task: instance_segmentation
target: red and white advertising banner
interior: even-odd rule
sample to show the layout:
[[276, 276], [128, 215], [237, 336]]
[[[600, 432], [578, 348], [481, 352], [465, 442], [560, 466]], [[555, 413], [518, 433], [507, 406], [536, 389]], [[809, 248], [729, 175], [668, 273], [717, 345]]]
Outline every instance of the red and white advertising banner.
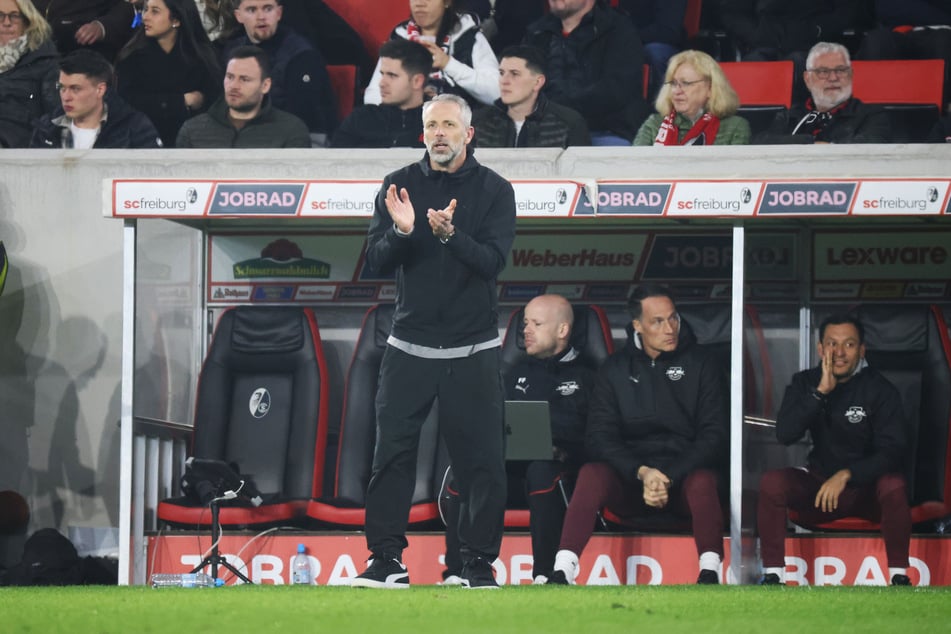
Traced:
[[[775, 217], [872, 215], [885, 216], [928, 216], [948, 214], [951, 180], [938, 178], [900, 179], [872, 179], [672, 180], [600, 179], [587, 185], [571, 179], [512, 179], [519, 218], [616, 217], [676, 217], [715, 218], [763, 216]], [[382, 182], [374, 180], [219, 180], [107, 179], [104, 183], [104, 215], [111, 217], [134, 218], [269, 218], [282, 217], [323, 218], [370, 217]]]
[[[289, 583], [292, 559], [299, 543], [304, 544], [309, 555], [316, 585], [344, 585], [364, 570], [367, 554], [364, 536], [360, 533], [334, 534], [228, 535], [221, 537], [219, 553], [256, 583], [279, 585]], [[582, 585], [650, 585], [695, 583], [698, 572], [697, 555], [693, 540], [689, 536], [596, 535], [591, 540], [581, 558], [578, 583]], [[881, 536], [871, 534], [867, 537], [790, 537], [786, 544], [786, 578], [789, 585], [886, 585], [889, 577]], [[205, 552], [211, 545], [209, 536], [166, 534], [149, 540], [149, 572], [186, 572], [200, 563]], [[951, 538], [912, 538], [909, 575], [915, 585], [951, 585], [951, 568], [947, 564], [951, 555]], [[408, 547], [403, 553], [412, 584], [435, 584], [441, 580], [445, 548], [442, 534], [410, 534]], [[505, 535], [500, 555], [494, 564], [497, 581], [504, 586], [532, 583], [532, 562], [530, 537], [523, 533]], [[721, 581], [735, 583], [733, 579], [723, 580], [730, 562], [727, 558], [721, 570]], [[219, 575], [234, 584], [229, 572], [219, 568]], [[724, 539], [724, 551], [729, 557], [729, 539]]]

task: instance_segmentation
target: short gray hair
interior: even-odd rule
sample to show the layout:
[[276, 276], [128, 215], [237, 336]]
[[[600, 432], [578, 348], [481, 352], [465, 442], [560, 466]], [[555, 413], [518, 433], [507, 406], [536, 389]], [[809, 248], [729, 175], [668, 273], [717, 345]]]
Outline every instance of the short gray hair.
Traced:
[[471, 127], [472, 111], [470, 106], [465, 99], [455, 94], [449, 93], [444, 93], [434, 97], [429, 101], [425, 102], [422, 107], [422, 116], [424, 123], [428, 112], [432, 108], [435, 103], [442, 102], [449, 102], [457, 104], [460, 110], [461, 118], [465, 128]]
[[819, 42], [812, 47], [809, 52], [806, 61], [806, 69], [811, 70], [816, 57], [831, 53], [837, 53], [843, 56], [848, 66], [851, 66], [850, 54], [847, 48], [839, 43]]

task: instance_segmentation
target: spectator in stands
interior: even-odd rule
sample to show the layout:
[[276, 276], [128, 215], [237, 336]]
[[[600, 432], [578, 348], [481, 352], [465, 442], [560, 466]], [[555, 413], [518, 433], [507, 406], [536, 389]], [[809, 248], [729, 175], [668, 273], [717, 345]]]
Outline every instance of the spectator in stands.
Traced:
[[540, 50], [530, 46], [520, 45], [511, 47], [503, 51], [499, 67], [499, 80], [501, 96], [492, 107], [484, 108], [474, 113], [474, 126], [477, 130], [476, 143], [482, 147], [565, 147], [591, 144], [586, 122], [580, 114], [571, 109], [552, 102], [541, 92], [546, 80], [545, 57]]
[[[498, 62], [488, 42], [479, 30], [477, 22], [471, 15], [458, 13], [453, 6], [453, 0], [410, 0], [411, 18], [397, 25], [391, 33], [391, 39], [399, 37], [420, 43], [428, 49], [432, 56], [432, 72], [426, 86], [427, 97], [444, 93], [458, 94], [467, 100], [473, 109], [483, 104], [490, 104], [499, 97], [498, 78]], [[377, 79], [380, 68], [379, 61], [364, 94], [364, 104], [380, 104], [381, 100]]]
[[943, 59], [945, 64], [944, 95], [945, 106], [951, 103], [951, 4], [946, 0], [875, 0], [876, 16], [880, 27], [866, 32], [856, 58], [866, 60], [907, 59]]
[[656, 100], [657, 113], [650, 116], [641, 127], [633, 145], [741, 145], [750, 143], [750, 126], [744, 118], [736, 115], [739, 99], [717, 62], [705, 52], [687, 49], [671, 58], [666, 72], [664, 85]]
[[600, 369], [590, 402], [586, 435], [587, 463], [582, 467], [564, 522], [560, 546], [549, 583], [574, 584], [579, 570], [579, 558], [592, 533], [598, 513], [606, 506], [621, 517], [650, 517], [665, 508], [690, 519], [700, 562], [699, 584], [718, 584], [718, 571], [723, 553], [723, 513], [719, 496], [719, 471], [727, 450], [727, 402], [722, 374], [714, 357], [702, 346], [698, 346], [688, 326], [682, 323], [669, 289], [647, 284], [634, 290], [629, 300], [631, 344], [611, 356]]
[[506, 486], [503, 447], [503, 395], [500, 377], [496, 278], [505, 267], [515, 235], [515, 202], [512, 184], [476, 161], [468, 147], [474, 135], [469, 104], [459, 95], [443, 94], [424, 104], [424, 132], [427, 152], [423, 159], [385, 177], [368, 230], [365, 266], [377, 276], [396, 275], [397, 305], [380, 372], [376, 399], [377, 433], [372, 469], [366, 497], [366, 539], [372, 555], [367, 569], [350, 583], [356, 587], [406, 588], [410, 577], [401, 560], [415, 477], [419, 432], [434, 402], [438, 397], [440, 434], [447, 447], [461, 496], [459, 529], [464, 577], [469, 588], [497, 588], [492, 566], [501, 545]]
[[111, 63], [118, 52], [133, 34], [132, 27], [135, 11], [132, 4], [124, 0], [34, 0], [34, 5], [50, 24], [53, 30], [53, 37], [60, 53], [64, 55], [80, 47], [88, 47], [100, 53]]
[[907, 573], [911, 527], [911, 517], [903, 473], [907, 443], [901, 398], [896, 388], [865, 361], [864, 327], [856, 317], [835, 314], [820, 325], [817, 347], [820, 366], [795, 374], [786, 390], [776, 421], [776, 436], [782, 444], [789, 445], [801, 440], [808, 431], [812, 444], [806, 468], [789, 468], [765, 472], [761, 479], [757, 518], [765, 585], [784, 584], [787, 509], [795, 509], [812, 525], [847, 516], [859, 516], [881, 522], [892, 585], [911, 585]]
[[35, 121], [30, 146], [34, 148], [150, 148], [161, 147], [161, 138], [151, 121], [142, 113], [132, 108], [111, 88], [114, 74], [112, 66], [104, 57], [92, 50], [80, 48], [60, 59], [58, 84], [61, 106]]
[[224, 94], [206, 112], [186, 121], [179, 132], [176, 142], [178, 148], [265, 148], [310, 147], [310, 136], [306, 124], [296, 116], [273, 107], [269, 95], [272, 85], [268, 55], [261, 48], [252, 46], [243, 46], [231, 50], [224, 77]]
[[29, 145], [32, 121], [46, 112], [52, 111], [59, 103], [56, 89], [58, 53], [52, 41], [51, 28], [29, 0], [0, 0], [0, 148], [23, 148]]
[[671, 57], [683, 49], [686, 38], [684, 25], [687, 6], [687, 0], [620, 0], [618, 5], [621, 10], [628, 13], [638, 31], [644, 50], [646, 61], [650, 68], [649, 77], [650, 95], [656, 95], [660, 88]]
[[467, 11], [477, 15], [480, 19], [480, 29], [497, 54], [510, 46], [519, 44], [525, 36], [527, 26], [544, 15], [548, 0], [459, 0], [459, 12]]
[[[744, 61], [760, 61], [791, 60], [794, 64], [794, 76], [798, 78], [806, 67], [805, 58], [808, 50], [820, 41], [841, 41], [845, 31], [861, 26], [866, 21], [864, 6], [868, 0], [720, 0], [720, 19], [726, 31], [735, 41]], [[801, 101], [807, 96], [798, 81], [794, 87], [794, 101]]]
[[282, 0], [235, 0], [235, 17], [244, 29], [244, 33], [228, 41], [225, 45], [225, 58], [235, 47], [251, 45], [259, 46], [267, 53], [271, 63], [271, 84], [270, 99], [275, 107], [295, 115], [306, 123], [312, 135], [312, 145], [325, 146], [337, 125], [336, 99], [330, 83], [323, 57], [306, 39], [290, 28], [279, 23], [282, 15]]
[[176, 137], [181, 126], [188, 118], [203, 111], [220, 95], [222, 74], [215, 51], [200, 22], [200, 17], [193, 0], [147, 0], [142, 13], [142, 26], [119, 54], [116, 68], [118, 93], [133, 106], [147, 115], [159, 131], [164, 147], [174, 147]]
[[757, 135], [755, 142], [763, 144], [798, 143], [881, 143], [890, 141], [890, 124], [887, 113], [880, 107], [863, 103], [852, 95], [852, 71], [849, 53], [845, 47], [835, 43], [821, 42], [812, 47], [807, 58], [807, 68], [802, 75], [811, 95], [802, 106], [795, 106], [787, 112], [778, 113], [767, 131]]
[[927, 142], [932, 143], [951, 143], [951, 115], [947, 115], [938, 120], [928, 135]]
[[[553, 447], [551, 460], [505, 463], [510, 491], [517, 489], [519, 501], [528, 500], [533, 561], [533, 577], [536, 583], [546, 583], [552, 572], [570, 488], [584, 459], [584, 436], [589, 397], [594, 383], [595, 370], [581, 363], [578, 351], [569, 345], [574, 317], [572, 305], [560, 295], [542, 295], [531, 300], [524, 309], [525, 350], [528, 356], [513, 366], [506, 374], [504, 381], [507, 400], [548, 401], [550, 407]], [[446, 539], [446, 566], [443, 585], [457, 585], [461, 583], [461, 563], [456, 525], [458, 514], [458, 494], [450, 487]]]
[[643, 50], [636, 30], [630, 21], [598, 0], [549, 0], [550, 13], [529, 26], [524, 43], [541, 49], [549, 59], [544, 92], [550, 100], [580, 112], [586, 120], [594, 145], [630, 145], [638, 129], [648, 114], [648, 106], [643, 97]]
[[343, 121], [334, 136], [332, 146], [348, 148], [423, 147], [422, 110], [425, 83], [431, 69], [432, 57], [428, 50], [420, 44], [400, 38], [386, 41], [380, 48], [380, 71], [379, 80], [382, 103], [378, 105], [366, 105], [358, 107]]

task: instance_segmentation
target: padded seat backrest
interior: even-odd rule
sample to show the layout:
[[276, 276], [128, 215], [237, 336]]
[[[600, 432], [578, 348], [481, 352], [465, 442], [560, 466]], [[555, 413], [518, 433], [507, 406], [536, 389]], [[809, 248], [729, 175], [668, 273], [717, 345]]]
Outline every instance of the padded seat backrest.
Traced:
[[327, 65], [327, 70], [331, 85], [336, 97], [338, 120], [343, 121], [352, 111], [356, 102], [357, 88], [359, 84], [359, 68], [354, 65]]
[[[365, 507], [365, 496], [371, 472], [376, 435], [376, 417], [375, 404], [380, 368], [392, 325], [394, 307], [391, 303], [372, 306], [366, 314], [356, 343], [347, 376], [340, 430], [334, 496], [337, 504], [358, 507]], [[438, 403], [433, 406], [421, 431], [418, 454], [416, 481], [412, 504], [434, 501], [437, 442], [438, 438]]]
[[941, 114], [943, 103], [944, 61], [939, 59], [924, 60], [870, 60], [853, 62], [853, 95], [865, 103], [882, 105], [893, 123], [892, 142], [924, 142], [929, 132]]
[[885, 375], [896, 387], [901, 395], [905, 412], [909, 443], [908, 486], [913, 506], [921, 502], [945, 499], [948, 464], [949, 422], [951, 418], [951, 364], [948, 357], [948, 332], [939, 308], [925, 305], [862, 305], [856, 311], [866, 330], [866, 357], [870, 365]]
[[222, 313], [200, 375], [196, 403], [192, 455], [236, 464], [242, 475], [250, 476], [264, 496], [307, 500], [321, 490], [328, 407], [328, 385], [325, 379], [326, 369], [315, 316], [311, 310], [298, 308], [243, 306]]
[[[574, 323], [570, 343], [580, 354], [580, 360], [586, 365], [595, 369], [614, 351], [614, 346], [609, 323], [603, 309], [595, 305], [577, 304], [572, 306], [574, 313]], [[511, 367], [526, 357], [524, 337], [524, 306], [513, 312], [510, 316], [502, 344], [502, 372], [504, 376]]]
[[359, 33], [369, 53], [373, 59], [377, 59], [379, 47], [385, 42], [396, 25], [410, 17], [409, 5], [403, 0], [325, 0], [326, 4], [345, 20], [355, 30]]
[[722, 62], [720, 66], [740, 100], [740, 107], [737, 114], [744, 117], [749, 122], [753, 136], [768, 129], [777, 113], [782, 112], [791, 107], [794, 80], [793, 75], [793, 63], [789, 61], [771, 61], [761, 62], [745, 61], [743, 62]]

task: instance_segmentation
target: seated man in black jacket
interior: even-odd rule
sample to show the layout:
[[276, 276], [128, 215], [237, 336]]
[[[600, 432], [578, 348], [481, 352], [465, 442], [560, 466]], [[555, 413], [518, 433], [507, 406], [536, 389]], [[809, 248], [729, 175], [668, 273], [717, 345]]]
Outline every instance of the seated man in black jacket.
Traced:
[[890, 123], [888, 115], [881, 107], [865, 104], [852, 96], [852, 69], [848, 50], [840, 44], [820, 42], [809, 51], [803, 78], [811, 96], [803, 105], [778, 114], [768, 130], [758, 135], [754, 140], [758, 144], [819, 143], [885, 143], [890, 141]]
[[[526, 498], [529, 511], [533, 561], [533, 578], [536, 583], [545, 583], [551, 575], [567, 503], [568, 489], [584, 459], [584, 435], [589, 397], [593, 388], [595, 371], [582, 362], [578, 351], [570, 345], [574, 316], [571, 304], [560, 295], [542, 295], [531, 300], [524, 309], [524, 330], [526, 358], [513, 366], [504, 377], [507, 400], [549, 401], [553, 447], [551, 460], [507, 461], [506, 467], [510, 496], [520, 503]], [[462, 563], [456, 523], [458, 519], [458, 494], [450, 484], [444, 499], [448, 500], [446, 543], [446, 568], [443, 585], [460, 585]]]
[[333, 138], [332, 147], [349, 148], [424, 147], [422, 136], [422, 108], [426, 80], [431, 70], [432, 56], [426, 48], [419, 43], [401, 38], [386, 41], [380, 48], [380, 75], [379, 80], [381, 105], [370, 104], [357, 107], [341, 124]]
[[125, 102], [113, 88], [114, 74], [112, 65], [100, 54], [90, 49], [80, 48], [60, 59], [58, 86], [61, 106], [54, 111], [44, 115], [34, 122], [30, 148], [43, 148], [88, 149], [95, 148], [161, 148], [161, 140], [158, 132], [148, 117]]
[[623, 518], [648, 517], [666, 508], [683, 517], [689, 517], [699, 557], [700, 572], [697, 584], [719, 584], [719, 568], [722, 560], [724, 519], [719, 494], [719, 475], [727, 450], [727, 403], [722, 372], [712, 352], [696, 343], [694, 335], [682, 322], [668, 288], [646, 284], [634, 290], [627, 304], [632, 318], [630, 343], [607, 359], [598, 374], [590, 403], [585, 439], [588, 462], [582, 467], [565, 519], [550, 584], [574, 584], [579, 574], [579, 557], [591, 537], [599, 511], [606, 506]]
[[499, 66], [500, 98], [490, 107], [484, 107], [473, 114], [473, 124], [477, 131], [476, 142], [481, 147], [565, 147], [592, 144], [585, 119], [576, 111], [551, 101], [541, 92], [546, 80], [546, 62], [544, 54], [537, 48], [522, 45], [509, 47], [502, 52]]
[[795, 374], [785, 393], [777, 418], [776, 433], [779, 441], [787, 445], [799, 441], [808, 431], [813, 443], [806, 468], [789, 468], [765, 472], [761, 480], [757, 514], [765, 585], [784, 584], [787, 509], [795, 509], [816, 524], [847, 516], [862, 516], [881, 523], [892, 585], [911, 585], [907, 573], [911, 529], [911, 518], [903, 469], [907, 443], [901, 398], [896, 388], [865, 361], [864, 328], [856, 317], [836, 314], [820, 325], [817, 349], [821, 366]]

